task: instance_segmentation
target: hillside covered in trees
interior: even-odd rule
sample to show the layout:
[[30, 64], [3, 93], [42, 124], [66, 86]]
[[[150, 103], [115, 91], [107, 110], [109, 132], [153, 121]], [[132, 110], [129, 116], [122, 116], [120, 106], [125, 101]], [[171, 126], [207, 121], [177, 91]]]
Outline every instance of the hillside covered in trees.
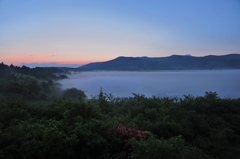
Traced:
[[148, 98], [143, 95], [134, 94], [134, 97], [122, 98], [115, 97], [110, 94], [105, 94], [101, 89], [97, 96], [87, 100], [85, 94], [80, 90], [74, 88], [63, 91], [58, 90], [57, 79], [66, 78], [61, 70], [54, 68], [36, 68], [32, 69], [25, 67], [6, 66], [2, 63], [0, 66], [1, 79], [0, 94], [0, 158], [6, 159], [25, 158], [34, 158], [38, 159], [47, 158], [80, 158], [93, 159], [97, 158], [108, 159], [126, 158], [147, 159], [225, 159], [233, 158], [238, 159], [240, 155], [240, 99], [221, 98], [214, 92], [206, 92], [205, 96], [194, 97], [190, 95], [183, 97], [185, 98], [169, 97], [162, 98], [154, 97]]
[[40, 68], [42, 67], [31, 68], [24, 66], [20, 67], [11, 65], [10, 66], [6, 65], [2, 62], [0, 65], [0, 96], [7, 97], [22, 97], [31, 100], [35, 100], [39, 99], [45, 100], [50, 96], [55, 95], [59, 92], [58, 87], [56, 87], [57, 83], [53, 81], [63, 79], [68, 77], [64, 74], [67, 73], [57, 68], [51, 67], [53, 68]]

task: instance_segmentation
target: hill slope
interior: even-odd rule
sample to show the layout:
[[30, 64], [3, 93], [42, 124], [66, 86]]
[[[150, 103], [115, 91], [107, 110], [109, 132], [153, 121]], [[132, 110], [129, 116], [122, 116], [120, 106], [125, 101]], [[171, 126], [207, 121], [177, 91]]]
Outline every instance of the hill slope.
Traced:
[[240, 54], [227, 54], [229, 55], [216, 56], [212, 55], [201, 57], [188, 56], [174, 55], [167, 57], [157, 57], [153, 58], [145, 57], [125, 57], [121, 56], [115, 59], [109, 61], [92, 63], [79, 67], [78, 69], [87, 71], [90, 70], [190, 70], [197, 69], [195, 70], [220, 69], [240, 69]]

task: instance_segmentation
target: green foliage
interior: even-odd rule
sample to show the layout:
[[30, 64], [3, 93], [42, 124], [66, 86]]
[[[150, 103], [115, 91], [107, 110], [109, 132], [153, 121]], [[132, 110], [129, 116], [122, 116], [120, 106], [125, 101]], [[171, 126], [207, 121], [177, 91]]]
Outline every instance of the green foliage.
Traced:
[[58, 78], [59, 79], [63, 79], [68, 78], [66, 75], [62, 74], [63, 75], [59, 75]]
[[63, 98], [78, 99], [78, 98], [85, 99], [87, 97], [83, 91], [81, 90], [76, 89], [78, 88], [70, 88], [68, 89], [67, 89], [62, 92], [62, 96]]
[[[9, 67], [2, 64], [0, 70], [5, 76], [0, 76], [0, 158], [27, 158], [86, 158], [90, 159], [99, 158], [140, 158], [193, 159], [208, 159], [213, 158], [217, 159], [240, 158], [240, 99], [235, 99], [221, 98], [214, 92], [206, 92], [205, 96], [199, 97], [195, 97], [188, 95], [181, 99], [175, 98], [158, 98], [156, 97], [148, 98], [143, 95], [134, 94], [134, 97], [124, 98], [116, 98], [109, 94], [105, 94], [101, 89], [99, 95], [95, 98], [85, 100], [85, 94], [80, 90], [73, 88], [64, 91], [59, 98], [49, 98], [53, 93], [55, 88], [53, 79], [40, 79], [31, 75], [21, 74], [15, 70], [31, 74], [31, 69], [26, 67], [18, 68], [13, 66]], [[4, 69], [10, 69], [13, 74], [5, 72]], [[42, 99], [45, 103], [35, 102]]]
[[162, 139], [158, 139], [154, 134], [150, 133], [145, 133], [144, 137], [139, 141], [133, 138], [130, 142], [133, 146], [133, 151], [135, 152], [132, 156], [132, 158], [143, 159], [160, 159], [158, 158], [165, 159], [200, 159], [204, 158], [204, 159], [208, 158], [210, 159], [210, 156], [205, 155], [205, 154], [196, 148], [186, 146], [184, 140], [181, 136], [176, 136], [166, 140], [161, 138]]
[[63, 74], [62, 74], [58, 76], [54, 75], [57, 73], [63, 73], [63, 71], [57, 68], [31, 68], [24, 66], [20, 67], [14, 66], [13, 65], [9, 66], [3, 64], [3, 63], [1, 64], [0, 65], [0, 96], [10, 97], [20, 97], [28, 99], [33, 101], [45, 101], [49, 99], [49, 97], [56, 96], [60, 95], [59, 94], [59, 89], [55, 81], [55, 80], [60, 79], [67, 78], [67, 76]]
[[[105, 138], [107, 135], [108, 124], [102, 120], [103, 118], [99, 108], [90, 102], [65, 100], [61, 99], [54, 100], [50, 105], [44, 106], [35, 106], [20, 100], [6, 101], [2, 99], [0, 103], [4, 103], [0, 111], [1, 116], [0, 121], [1, 125], [0, 138], [0, 148], [1, 150], [0, 155], [3, 158], [76, 158], [82, 157], [87, 158], [92, 155], [92, 158], [96, 158], [97, 156], [101, 155], [104, 147], [107, 143]], [[90, 153], [95, 150], [95, 153]]]

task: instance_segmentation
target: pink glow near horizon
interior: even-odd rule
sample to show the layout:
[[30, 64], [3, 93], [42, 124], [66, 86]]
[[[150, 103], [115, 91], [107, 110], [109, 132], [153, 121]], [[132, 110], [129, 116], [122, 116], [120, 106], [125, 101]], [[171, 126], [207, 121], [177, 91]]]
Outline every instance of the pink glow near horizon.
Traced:
[[0, 61], [3, 62], [3, 63], [8, 65], [12, 64], [15, 65], [30, 64], [53, 64], [62, 65], [69, 64], [78, 65], [82, 65], [87, 64], [93, 62], [100, 62], [98, 61], [65, 61], [67, 62], [59, 61], [58, 62], [52, 61], [32, 61], [18, 60], [10, 59], [12, 60]]

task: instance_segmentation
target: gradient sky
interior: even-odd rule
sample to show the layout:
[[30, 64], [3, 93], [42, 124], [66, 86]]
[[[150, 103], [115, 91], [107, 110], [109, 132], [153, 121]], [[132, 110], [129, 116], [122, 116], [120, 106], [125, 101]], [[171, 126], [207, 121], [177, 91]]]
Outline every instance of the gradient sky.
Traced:
[[55, 64], [83, 64], [91, 62], [110, 60], [119, 56], [141, 56], [158, 57], [169, 56], [173, 54], [177, 54], [181, 55], [188, 54], [195, 56], [216, 55], [220, 55], [232, 53], [240, 53], [240, 0], [63, 0], [0, 0], [0, 60], [7, 64], [13, 64], [18, 65], [22, 63]]

